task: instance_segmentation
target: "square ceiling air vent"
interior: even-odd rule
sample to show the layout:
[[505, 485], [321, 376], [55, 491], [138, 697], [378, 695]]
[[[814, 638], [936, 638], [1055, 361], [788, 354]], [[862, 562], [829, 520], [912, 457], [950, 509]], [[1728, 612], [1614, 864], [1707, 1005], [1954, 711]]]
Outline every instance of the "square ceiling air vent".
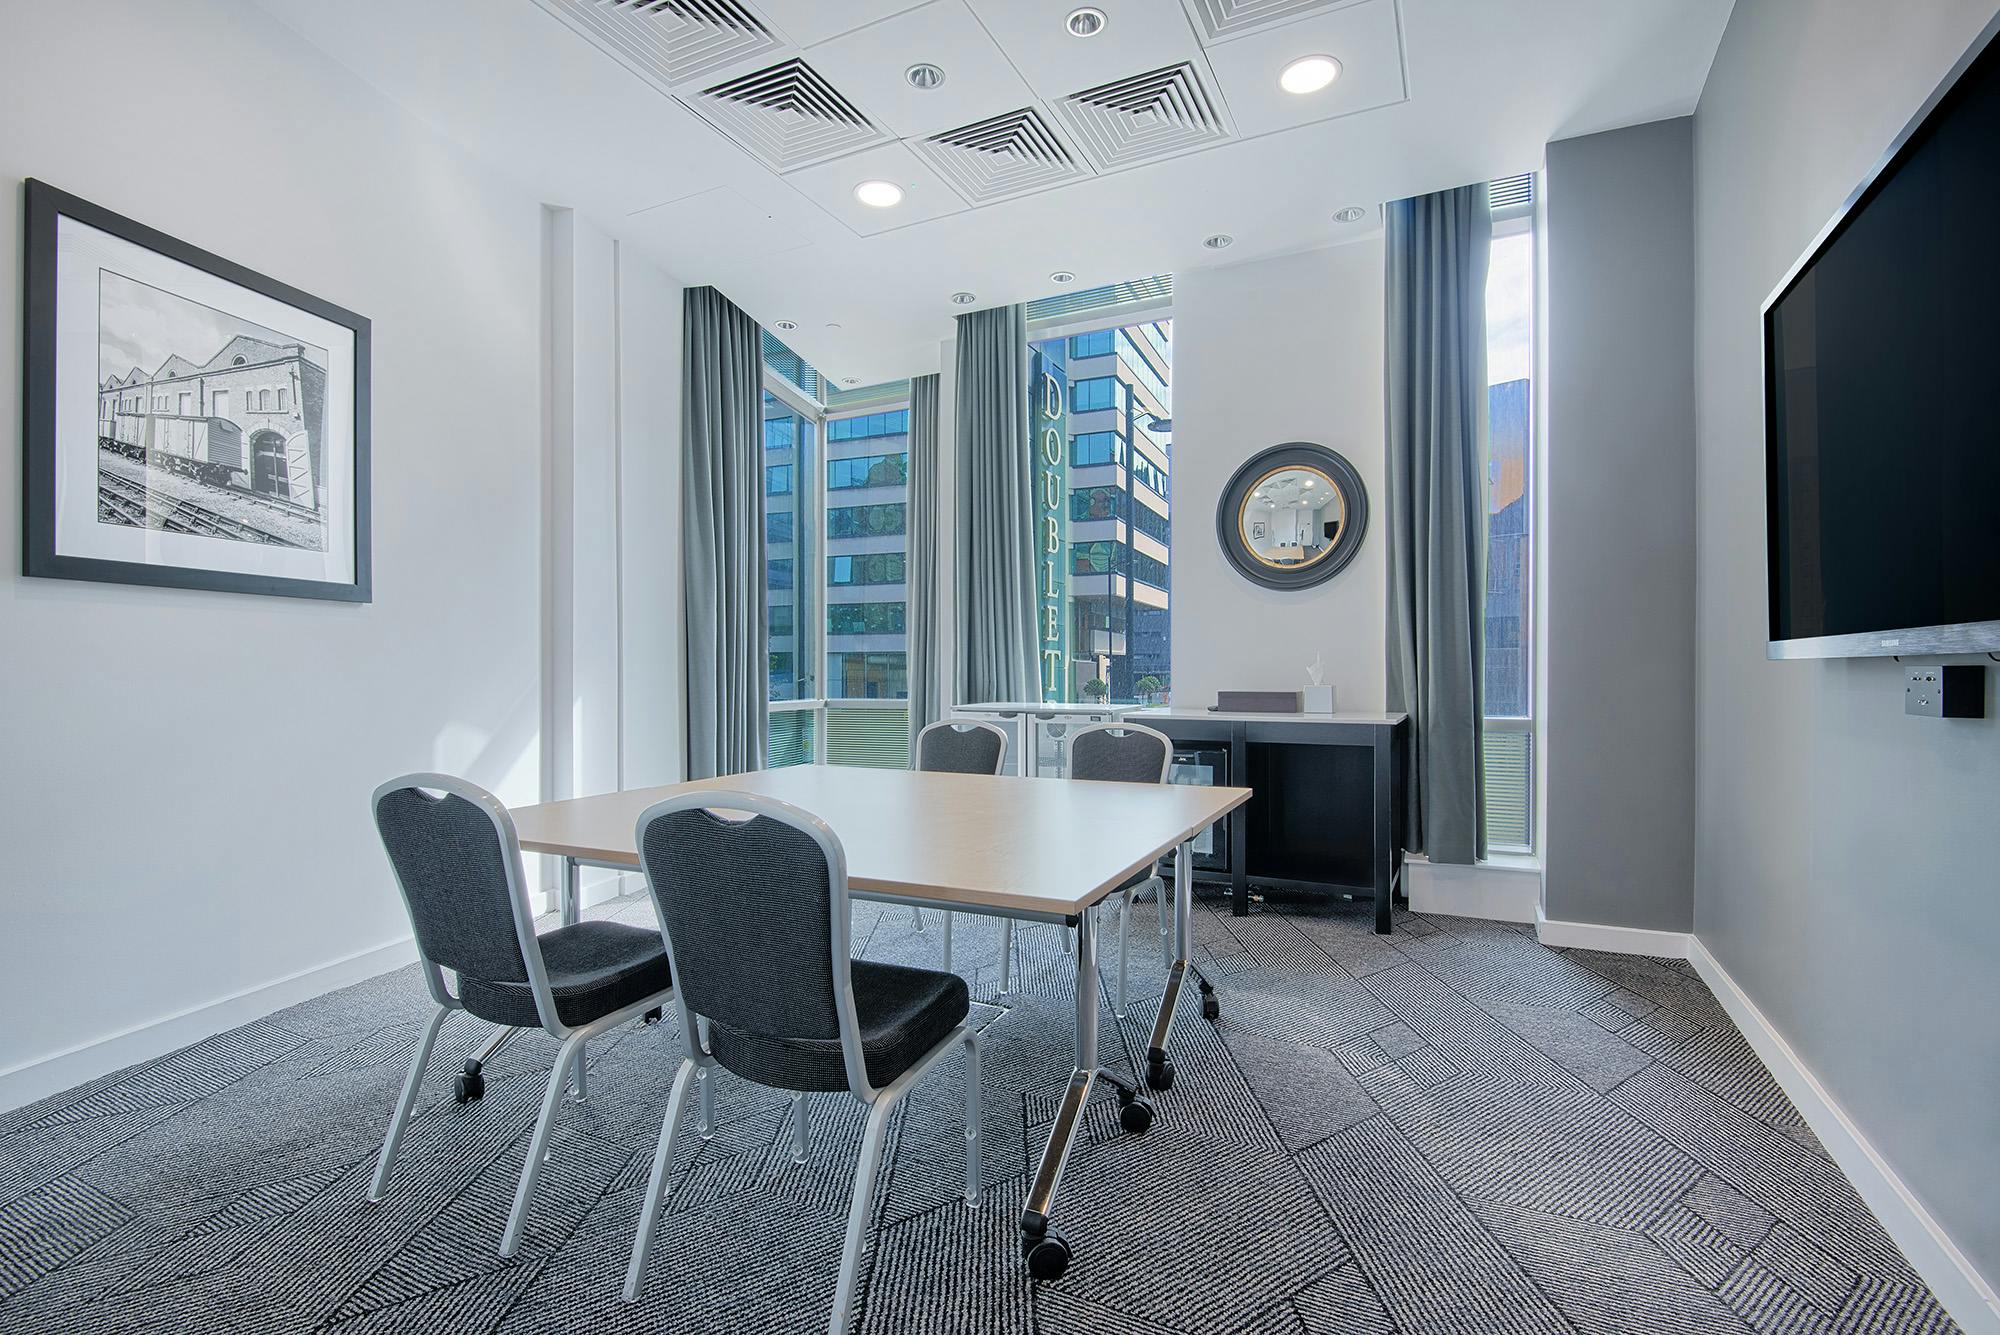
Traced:
[[674, 88], [781, 49], [785, 45], [740, 0], [536, 0], [539, 4], [587, 39], [660, 88]]
[[712, 86], [688, 101], [704, 118], [770, 168], [781, 173], [888, 141], [891, 137], [873, 124], [859, 109], [802, 59], [796, 58]]
[[1045, 118], [1034, 108], [1022, 108], [910, 143], [967, 201], [975, 206], [1032, 193], [1092, 175], [1091, 169], [1068, 148]]
[[1360, 0], [1187, 0], [1187, 7], [1200, 29], [1205, 42], [1226, 40], [1265, 26], [1287, 22], [1308, 15], [1354, 4]]
[[1183, 63], [1108, 83], [1065, 97], [1058, 105], [1087, 153], [1101, 168], [1110, 170], [1207, 147], [1231, 138], [1218, 103], [1191, 63]]

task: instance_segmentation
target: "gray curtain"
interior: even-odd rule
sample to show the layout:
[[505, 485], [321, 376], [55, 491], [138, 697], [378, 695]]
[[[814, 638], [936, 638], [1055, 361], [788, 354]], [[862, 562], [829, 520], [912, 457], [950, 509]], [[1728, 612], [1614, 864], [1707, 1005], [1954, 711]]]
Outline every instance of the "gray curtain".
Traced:
[[938, 409], [939, 375], [931, 374], [911, 379], [906, 543], [908, 552], [907, 601], [909, 720], [913, 764], [916, 757], [915, 738], [922, 728], [942, 716], [942, 683], [939, 678], [937, 587], [937, 559], [939, 483]]
[[955, 429], [957, 448], [956, 690], [959, 702], [1040, 699], [1035, 616], [1034, 503], [1029, 428], [1029, 350], [1024, 309], [1018, 305], [963, 314], [957, 321]]
[[1386, 208], [1386, 387], [1389, 584], [1388, 696], [1391, 709], [1410, 713], [1413, 727], [1409, 774], [1410, 848], [1439, 863], [1471, 864], [1487, 851], [1481, 790], [1483, 632], [1488, 396], [1486, 365], [1485, 295], [1491, 233], [1487, 186], [1481, 184], [1395, 202]]
[[684, 588], [687, 644], [688, 774], [691, 780], [760, 769], [765, 761], [768, 713], [768, 640], [764, 548], [761, 331], [753, 320], [710, 286], [687, 290], [684, 304], [683, 498]]

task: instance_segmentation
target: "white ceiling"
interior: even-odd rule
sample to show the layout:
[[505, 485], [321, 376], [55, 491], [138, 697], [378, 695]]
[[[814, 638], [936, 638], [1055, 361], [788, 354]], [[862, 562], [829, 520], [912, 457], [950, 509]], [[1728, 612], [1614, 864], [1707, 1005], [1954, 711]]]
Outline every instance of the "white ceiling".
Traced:
[[[1100, 35], [1077, 40], [1063, 26], [1076, 0], [739, 0], [766, 31], [684, 25], [658, 3], [649, 18], [626, 0], [257, 0], [263, 7], [469, 151], [553, 203], [577, 208], [688, 283], [714, 283], [764, 324], [797, 322], [785, 339], [832, 378], [868, 383], [933, 370], [962, 289], [987, 306], [1051, 294], [1050, 272], [1069, 269], [1084, 286], [1281, 254], [1354, 238], [1379, 228], [1379, 201], [1537, 168], [1546, 141], [1691, 112], [1734, 0], [1093, 0], [1110, 19]], [[990, 171], [983, 156], [924, 141], [987, 119], [1025, 111], [1036, 140], [1068, 163], [1052, 175]], [[838, 97], [860, 115], [858, 124], [769, 113], [704, 90], [778, 79], [782, 96]], [[1074, 94], [1171, 67], [1165, 106], [1194, 109], [1180, 118], [1107, 113]], [[1321, 93], [1295, 98], [1275, 86], [1284, 62], [1312, 52], [1338, 56], [1343, 76]], [[859, 206], [852, 185], [877, 176], [904, 184], [906, 201], [890, 211]], [[945, 68], [943, 87], [918, 93], [902, 77], [917, 60]], [[1365, 221], [1342, 226], [1330, 214], [1349, 204], [1368, 208]], [[1200, 245], [1214, 231], [1237, 239], [1222, 253]]]

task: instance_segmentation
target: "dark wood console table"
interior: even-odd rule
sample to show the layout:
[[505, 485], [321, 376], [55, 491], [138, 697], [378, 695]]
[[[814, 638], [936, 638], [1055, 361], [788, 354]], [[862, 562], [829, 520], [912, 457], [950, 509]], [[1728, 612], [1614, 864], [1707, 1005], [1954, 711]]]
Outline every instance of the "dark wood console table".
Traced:
[[1167, 734], [1179, 748], [1206, 748], [1226, 755], [1226, 768], [1216, 782], [1253, 789], [1254, 797], [1224, 821], [1227, 875], [1237, 916], [1249, 912], [1251, 883], [1287, 890], [1373, 898], [1376, 933], [1389, 934], [1406, 839], [1406, 784], [1410, 725], [1406, 714], [1248, 714], [1179, 709], [1129, 711], [1124, 717]]

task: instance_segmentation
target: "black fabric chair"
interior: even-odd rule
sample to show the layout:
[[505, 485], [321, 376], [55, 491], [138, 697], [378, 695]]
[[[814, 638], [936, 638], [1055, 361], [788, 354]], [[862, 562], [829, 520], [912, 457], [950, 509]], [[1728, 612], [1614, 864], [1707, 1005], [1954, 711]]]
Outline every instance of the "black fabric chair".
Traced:
[[[1009, 738], [1005, 731], [991, 723], [945, 720], [926, 725], [917, 736], [914, 768], [920, 771], [997, 775], [1004, 773]], [[941, 966], [948, 972], [953, 969], [953, 944], [954, 914], [945, 911]], [[926, 931], [926, 920], [922, 909], [912, 905], [913, 924], [918, 934]]]
[[[499, 1252], [510, 1257], [518, 1247], [566, 1077], [573, 1074], [578, 1101], [584, 1097], [584, 1043], [629, 1018], [656, 1017], [671, 995], [672, 978], [667, 955], [658, 933], [614, 922], [580, 922], [538, 935], [522, 876], [518, 838], [504, 804], [474, 784], [449, 776], [418, 772], [378, 786], [371, 800], [375, 821], [410, 914], [426, 984], [438, 1006], [419, 1045], [383, 1144], [369, 1199], [381, 1200], [442, 1022], [457, 1010], [504, 1027], [481, 1054], [488, 1059], [516, 1028], [542, 1028], [561, 1041]], [[483, 1087], [476, 1058], [459, 1078], [458, 1100], [480, 1097]], [[446, 985], [445, 969], [455, 975], [457, 994]]]
[[[1171, 769], [1173, 742], [1163, 734], [1132, 722], [1115, 722], [1080, 728], [1070, 738], [1067, 777], [1074, 780], [1157, 784], [1166, 782]], [[1162, 947], [1171, 962], [1170, 922], [1164, 881], [1156, 865], [1139, 871], [1119, 889], [1119, 953], [1114, 1012], [1119, 1019], [1126, 1019], [1129, 964], [1129, 921], [1133, 902], [1142, 892], [1151, 891], [1157, 906]], [[1003, 925], [1001, 992], [1007, 991], [1012, 959], [1012, 920]]]
[[955, 974], [850, 959], [850, 902], [844, 850], [831, 828], [801, 809], [762, 795], [712, 788], [683, 794], [650, 807], [638, 820], [637, 843], [674, 970], [688, 1052], [680, 1064], [663, 1122], [624, 1290], [626, 1301], [637, 1300], [659, 1220], [680, 1116], [693, 1085], [717, 1064], [752, 1082], [794, 1092], [795, 1161], [805, 1158], [809, 1134], [805, 1093], [847, 1090], [869, 1107], [829, 1330], [844, 1332], [850, 1323], [870, 1210], [890, 1116], [908, 1089], [957, 1043], [966, 1048], [966, 1200], [976, 1208], [980, 1190], [979, 1048], [966, 983]]

